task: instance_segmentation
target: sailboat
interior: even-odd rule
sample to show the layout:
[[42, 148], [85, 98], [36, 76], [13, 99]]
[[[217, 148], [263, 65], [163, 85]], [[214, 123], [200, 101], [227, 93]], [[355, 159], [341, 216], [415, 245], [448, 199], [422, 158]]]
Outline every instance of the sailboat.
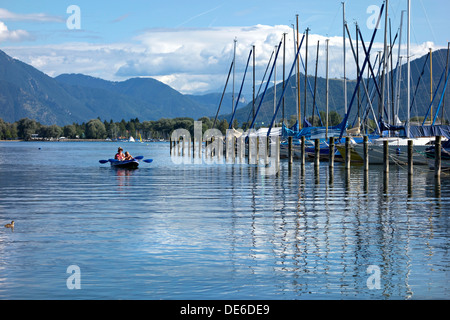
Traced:
[[[413, 141], [414, 151], [414, 164], [427, 164], [427, 159], [424, 152], [434, 143], [435, 136], [439, 135], [444, 136], [443, 141], [446, 141], [449, 136], [449, 126], [434, 126], [434, 120], [431, 126], [425, 126], [425, 122], [420, 126], [411, 126], [409, 121], [411, 105], [410, 100], [410, 0], [408, 0], [408, 6], [407, 10], [408, 14], [407, 54], [407, 118], [404, 125], [396, 125], [386, 124], [381, 116], [378, 125], [378, 129], [380, 134], [386, 129], [390, 136], [381, 137], [371, 140], [369, 146], [369, 164], [382, 164], [384, 151], [383, 148], [384, 141], [388, 141], [390, 146], [389, 151], [389, 158], [391, 163], [407, 162], [407, 146], [409, 140]], [[352, 144], [352, 150], [351, 159], [354, 161], [363, 161], [364, 149], [362, 144]], [[380, 102], [381, 104], [380, 110], [384, 109], [384, 77], [381, 81], [382, 90]], [[385, 40], [385, 45], [383, 65], [383, 77], [385, 76], [386, 61], [388, 56]], [[336, 147], [345, 156], [345, 147], [341, 145]], [[390, 133], [395, 131], [404, 133], [397, 136], [391, 136]], [[387, 20], [387, 10], [386, 12], [386, 22]], [[382, 111], [378, 114], [383, 115]], [[431, 102], [430, 107], [431, 108], [433, 102]], [[443, 91], [441, 100], [443, 96]]]
[[128, 141], [129, 142], [135, 142], [135, 140], [131, 135]]

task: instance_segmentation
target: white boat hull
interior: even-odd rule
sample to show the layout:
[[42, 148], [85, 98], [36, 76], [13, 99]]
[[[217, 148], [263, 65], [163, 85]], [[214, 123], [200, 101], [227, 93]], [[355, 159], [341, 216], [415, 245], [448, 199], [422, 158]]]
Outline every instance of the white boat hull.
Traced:
[[[385, 140], [389, 141], [389, 162], [395, 164], [404, 164], [408, 162], [408, 139], [396, 138], [381, 138], [383, 139], [378, 139], [373, 143], [368, 145], [369, 164], [384, 164], [384, 152], [383, 141]], [[413, 142], [413, 163], [419, 165], [428, 165], [428, 160], [425, 154], [425, 150], [431, 146], [431, 143], [435, 140], [434, 136], [429, 138], [423, 138], [411, 139]], [[351, 146], [356, 153], [357, 153], [361, 161], [364, 159], [364, 148], [363, 144], [355, 144]]]

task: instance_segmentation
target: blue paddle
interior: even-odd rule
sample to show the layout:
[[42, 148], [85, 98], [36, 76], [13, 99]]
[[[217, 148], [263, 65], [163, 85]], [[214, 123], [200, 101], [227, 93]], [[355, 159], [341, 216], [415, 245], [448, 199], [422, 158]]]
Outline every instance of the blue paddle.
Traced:
[[[100, 160], [98, 161], [102, 164], [107, 164], [105, 163], [116, 161], [115, 159], [111, 159], [107, 160]], [[145, 157], [143, 156], [136, 156], [138, 157], [134, 157], [134, 159], [139, 160], [141, 160]], [[151, 159], [147, 159], [149, 160], [144, 160], [144, 162], [150, 163], [154, 160]]]
[[143, 160], [144, 162], [149, 163], [153, 162], [153, 159], [147, 159]]

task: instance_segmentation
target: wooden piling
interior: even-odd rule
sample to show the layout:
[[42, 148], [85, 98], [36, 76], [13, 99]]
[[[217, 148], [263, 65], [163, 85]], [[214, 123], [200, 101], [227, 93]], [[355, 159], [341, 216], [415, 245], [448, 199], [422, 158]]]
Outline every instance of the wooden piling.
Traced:
[[351, 163], [350, 156], [350, 152], [351, 154], [350, 147], [350, 137], [346, 137], [345, 140], [345, 167], [346, 169], [350, 169], [350, 161]]
[[294, 137], [290, 136], [288, 138], [288, 153], [289, 165], [292, 165], [293, 161], [293, 138]]
[[329, 140], [329, 167], [332, 168], [334, 167], [335, 149], [335, 139], [334, 137], [330, 137]]
[[192, 156], [191, 155], [191, 146], [192, 140], [189, 138], [187, 142], [188, 148], [188, 157]]
[[383, 143], [383, 158], [384, 172], [387, 173], [389, 172], [389, 145], [387, 140], [384, 140]]
[[366, 134], [363, 139], [363, 146], [364, 160], [363, 158], [364, 164], [364, 170], [367, 171], [368, 171], [369, 167], [369, 162], [368, 145], [368, 137]]
[[317, 167], [319, 166], [320, 156], [320, 141], [319, 139], [315, 139], [315, 144], [314, 159], [314, 163], [315, 167]]
[[413, 174], [413, 140], [408, 140], [408, 174], [411, 175]]
[[441, 136], [436, 136], [435, 141], [435, 177], [440, 177], [441, 171]]
[[301, 162], [301, 171], [303, 174], [305, 167], [305, 157], [306, 159], [305, 150], [305, 137], [303, 136], [301, 136]]

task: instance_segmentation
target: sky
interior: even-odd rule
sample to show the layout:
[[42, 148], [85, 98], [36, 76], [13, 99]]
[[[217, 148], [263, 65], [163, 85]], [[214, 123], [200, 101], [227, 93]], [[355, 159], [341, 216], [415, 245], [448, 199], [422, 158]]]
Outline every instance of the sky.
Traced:
[[[314, 75], [317, 49], [319, 44], [318, 75], [324, 77], [326, 68], [326, 40], [329, 39], [329, 77], [334, 78], [344, 77], [343, 38], [343, 9], [354, 42], [356, 25], [360, 27], [364, 42], [368, 43], [372, 36], [377, 14], [384, 1], [366, 0], [340, 0], [279, 0], [275, 1], [259, 0], [211, 0], [205, 1], [167, 0], [163, 1], [145, 0], [110, 1], [100, 0], [36, 0], [0, 0], [0, 49], [9, 55], [33, 66], [52, 77], [65, 73], [80, 73], [112, 81], [121, 81], [135, 77], [153, 77], [186, 94], [222, 92], [234, 53], [234, 44], [236, 39], [236, 70], [233, 76], [235, 91], [240, 87], [250, 51], [255, 45], [256, 73], [257, 82], [261, 81], [272, 53], [286, 32], [286, 43], [285, 74], [288, 75], [294, 58], [295, 47], [293, 37], [298, 16], [300, 39], [305, 31], [309, 27], [308, 50], [308, 74]], [[446, 17], [450, 4], [449, 0], [411, 0], [411, 59], [418, 58], [430, 51], [445, 48], [450, 37], [450, 20]], [[392, 38], [399, 34], [401, 16], [407, 7], [407, 0], [388, 0], [388, 14]], [[356, 65], [347, 38], [346, 51], [346, 77], [356, 79]], [[384, 16], [372, 50], [371, 60], [383, 48], [384, 36]], [[273, 80], [278, 83], [282, 80], [283, 60], [281, 50], [277, 65], [277, 71]], [[405, 60], [406, 50], [406, 12], [402, 30], [401, 55]], [[247, 74], [245, 85], [248, 94], [252, 76]], [[398, 40], [394, 51], [397, 59]], [[304, 44], [300, 53], [305, 58]]]

